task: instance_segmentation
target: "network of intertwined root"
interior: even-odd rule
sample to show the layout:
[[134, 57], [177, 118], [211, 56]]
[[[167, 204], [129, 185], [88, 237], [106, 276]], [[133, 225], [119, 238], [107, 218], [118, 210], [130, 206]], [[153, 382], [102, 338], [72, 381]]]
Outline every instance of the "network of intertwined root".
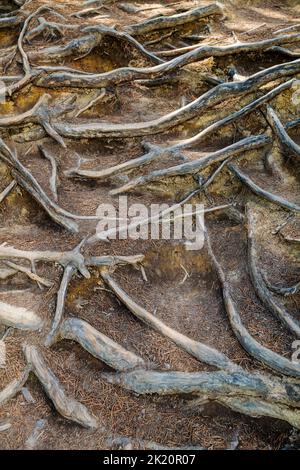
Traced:
[[[266, 169], [274, 175], [283, 175], [277, 154], [288, 154], [296, 163], [300, 158], [300, 147], [289, 135], [290, 130], [300, 125], [295, 106], [292, 119], [283, 122], [273, 104], [278, 97], [293, 90], [300, 72], [300, 55], [292, 47], [300, 43], [300, 32], [294, 27], [261, 41], [219, 45], [200, 45], [201, 35], [191, 37], [192, 44], [161, 50], [159, 44], [186, 25], [205, 19], [207, 25], [212, 17], [217, 21], [225, 21], [223, 7], [217, 3], [159, 16], [119, 29], [101, 25], [101, 17], [109, 7], [109, 2], [74, 2], [72, 13], [66, 12], [60, 2], [38, 2], [31, 0], [6, 1], [0, 12], [0, 28], [18, 28], [20, 32], [15, 46], [0, 51], [1, 80], [6, 84], [4, 92], [8, 98], [27, 92], [32, 84], [46, 90], [33, 107], [22, 114], [0, 116], [0, 159], [9, 169], [12, 181], [0, 194], [0, 204], [19, 185], [35, 200], [54, 222], [67, 231], [81, 234], [85, 223], [98, 219], [96, 215], [86, 216], [72, 213], [60, 207], [57, 180], [59, 171], [56, 157], [39, 142], [45, 135], [66, 149], [70, 139], [121, 138], [149, 136], [162, 133], [193, 119], [236, 97], [240, 98], [234, 112], [215, 119], [193, 136], [162, 146], [143, 142], [145, 154], [103, 170], [81, 168], [81, 163], [67, 171], [68, 178], [114, 182], [115, 175], [126, 175], [138, 168], [139, 175], [112, 189], [111, 196], [135, 190], [141, 186], [145, 192], [149, 184], [177, 176], [192, 175], [198, 185], [183, 200], [175, 202], [169, 212], [193, 198], [200, 197], [226, 168], [254, 194], [286, 210], [295, 218], [300, 211], [300, 205], [281, 194], [270, 191], [254, 181], [247, 173], [247, 167], [234, 163], [254, 151], [264, 156]], [[270, 369], [270, 373], [249, 372], [217, 350], [182, 334], [167, 325], [134, 301], [114, 280], [113, 272], [120, 265], [143, 266], [143, 256], [86, 256], [85, 246], [91, 247], [110, 235], [89, 232], [76, 248], [66, 252], [21, 250], [3, 243], [0, 247], [0, 279], [6, 279], [21, 271], [33, 281], [48, 288], [53, 286], [49, 280], [38, 275], [36, 268], [41, 261], [61, 265], [63, 272], [57, 296], [56, 308], [50, 330], [34, 312], [0, 302], [0, 323], [11, 328], [40, 331], [44, 346], [49, 347], [63, 339], [74, 340], [92, 355], [117, 372], [103, 375], [107, 380], [140, 394], [182, 394], [195, 395], [201, 403], [214, 401], [234, 410], [254, 417], [267, 416], [282, 419], [300, 430], [300, 365], [260, 344], [247, 330], [233, 301], [230, 283], [212, 248], [208, 232], [206, 232], [206, 247], [222, 289], [224, 303], [230, 325], [236, 337], [248, 354]], [[64, 308], [69, 283], [75, 274], [90, 277], [89, 268], [99, 267], [104, 282], [136, 318], [154, 329], [198, 360], [217, 368], [215, 372], [190, 373], [155, 370], [140, 357], [124, 348], [83, 320], [65, 315]], [[109, 89], [123, 83], [137, 82], [146, 87], [178, 79], [182, 72], [189, 74], [188, 64], [198, 63], [208, 58], [231, 57], [249, 52], [256, 53], [277, 54], [286, 60], [247, 77], [240, 77], [234, 69], [228, 75], [216, 76], [202, 72], [201, 79], [209, 88], [207, 92], [173, 112], [149, 121], [120, 124], [79, 118], [83, 113], [101, 101]], [[245, 214], [239, 213], [228, 199], [228, 204], [206, 210], [230, 209], [237, 220], [247, 228], [249, 270], [256, 295], [296, 338], [300, 336], [300, 322], [291, 315], [279, 298], [299, 292], [299, 281], [295, 286], [273, 285], [259, 265], [256, 237], [257, 221], [255, 209], [251, 201], [245, 204]], [[99, 423], [86, 407], [69, 397], [43, 358], [38, 346], [25, 343], [23, 349], [27, 365], [23, 374], [0, 392], [1, 405], [21, 390], [30, 373], [34, 373], [61, 415], [86, 427], [97, 428]], [[102, 73], [91, 73], [61, 65], [65, 58], [82, 58], [100, 45], [108, 36], [138, 52], [151, 65], [144, 67], [128, 66]], [[14, 145], [26, 141], [32, 142], [50, 163], [52, 171], [48, 189], [44, 189], [19, 159]], [[188, 158], [191, 149], [231, 123], [239, 130], [233, 143], [199, 158]], [[258, 110], [266, 130], [252, 134], [239, 127], [238, 120]], [[155, 160], [162, 162], [170, 158], [183, 160], [165, 168], [142, 173], [143, 168]], [[79, 89], [96, 90], [94, 97], [83, 106], [77, 105], [76, 97]], [[55, 102], [47, 90], [75, 90], [68, 99]], [[56, 43], [37, 50], [29, 47], [38, 37]], [[12, 64], [21, 60], [23, 73], [17, 76], [8, 73]], [[75, 32], [74, 38], [62, 42], [65, 32]], [[136, 8], [127, 4], [119, 4], [124, 11]], [[200, 177], [201, 172], [212, 169], [207, 178]], [[299, 244], [299, 239], [295, 238], [288, 243]], [[25, 265], [20, 262], [28, 261], [30, 266]]]

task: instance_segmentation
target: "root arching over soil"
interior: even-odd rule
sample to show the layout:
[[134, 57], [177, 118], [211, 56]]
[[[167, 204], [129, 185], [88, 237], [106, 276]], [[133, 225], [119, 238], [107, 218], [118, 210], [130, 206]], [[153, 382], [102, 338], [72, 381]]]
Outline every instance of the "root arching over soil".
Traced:
[[[283, 448], [300, 432], [300, 361], [297, 347], [300, 335], [300, 242], [300, 111], [300, 12], [297, 3], [272, 0], [265, 2], [213, 1], [151, 2], [86, 1], [6, 0], [0, 6], [0, 345], [5, 354], [0, 363], [0, 418], [12, 424], [0, 435], [0, 448], [24, 448], [41, 418], [44, 428], [30, 448], [122, 448], [177, 449], [232, 448], [232, 439], [238, 448]], [[139, 213], [129, 215], [131, 232], [141, 236], [142, 229], [174, 216], [189, 203], [194, 211], [189, 215], [196, 224], [194, 210], [204, 205], [203, 247], [188, 250], [187, 233], [169, 241], [158, 237], [124, 236], [124, 218], [117, 206], [126, 199], [128, 205], [145, 206], [151, 215], [135, 218]], [[103, 230], [100, 203], [116, 209], [118, 228], [108, 219], [108, 230]], [[149, 211], [153, 203], [160, 207], [156, 215]]]

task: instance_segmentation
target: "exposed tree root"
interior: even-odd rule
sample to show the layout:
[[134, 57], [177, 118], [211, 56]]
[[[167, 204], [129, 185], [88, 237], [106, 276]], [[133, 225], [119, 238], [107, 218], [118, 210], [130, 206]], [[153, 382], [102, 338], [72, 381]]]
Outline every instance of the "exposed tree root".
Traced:
[[233, 363], [230, 359], [220, 352], [200, 342], [193, 340], [170, 327], [135, 302], [130, 297], [111, 277], [108, 273], [103, 270], [101, 274], [102, 277], [115, 294], [136, 317], [156, 330], [162, 335], [172, 341], [178, 346], [199, 360], [213, 366], [230, 371], [236, 371], [241, 370], [239, 366]]
[[292, 318], [292, 317], [283, 306], [278, 305], [278, 304], [266, 286], [262, 272], [258, 267], [258, 255], [255, 243], [255, 216], [249, 204], [247, 208], [248, 236], [248, 247], [249, 269], [253, 286], [257, 295], [265, 306], [294, 334], [300, 338], [300, 322]]
[[0, 392], [0, 405], [3, 405], [21, 391], [22, 388], [27, 380], [29, 376], [30, 371], [30, 367], [28, 365], [23, 372], [20, 378], [14, 380], [9, 384], [1, 391]]
[[252, 179], [248, 176], [239, 168], [237, 166], [230, 163], [228, 167], [233, 174], [254, 193], [275, 204], [283, 208], [296, 212], [300, 212], [300, 206], [294, 203], [289, 201], [282, 197], [274, 194], [262, 188], [255, 183], [254, 183]]
[[91, 415], [85, 406], [68, 396], [66, 394], [62, 386], [59, 382], [57, 378], [45, 362], [40, 351], [35, 346], [25, 345], [23, 350], [27, 362], [33, 372], [41, 383], [46, 393], [49, 397], [60, 414], [67, 419], [75, 422], [85, 427], [94, 429], [98, 427], [98, 423], [95, 417]]
[[263, 278], [267, 286], [270, 290], [276, 294], [283, 296], [289, 296], [297, 294], [300, 290], [300, 282], [290, 287], [282, 286], [275, 285], [270, 283], [264, 273], [262, 273]]
[[282, 146], [287, 148], [289, 150], [295, 155], [299, 158], [300, 158], [300, 146], [293, 141], [289, 136], [280, 120], [275, 112], [270, 105], [269, 107], [268, 105], [267, 112], [268, 118], [274, 132], [277, 136]]
[[27, 330], [38, 330], [42, 328], [43, 322], [34, 312], [21, 307], [18, 307], [1, 302], [0, 303], [0, 324], [4, 324], [6, 326], [10, 326], [18, 329]]
[[164, 63], [164, 61], [147, 50], [135, 39], [125, 32], [120, 32], [114, 29], [103, 26], [105, 25], [96, 26], [87, 26], [81, 30], [87, 35], [72, 40], [68, 43], [62, 46], [53, 46], [42, 49], [37, 52], [33, 52], [28, 55], [31, 62], [42, 61], [45, 63], [49, 63], [60, 60], [60, 59], [75, 55], [79, 58], [88, 54], [95, 48], [100, 45], [106, 35], [129, 43], [135, 47], [141, 54], [156, 64]]
[[[172, 372], [157, 372], [141, 370], [137, 371], [115, 374], [102, 374], [109, 382], [118, 385], [141, 395], [148, 394], [170, 395], [175, 394], [183, 394], [204, 396], [207, 400], [219, 402], [224, 405], [229, 407], [234, 410], [253, 417], [268, 416], [287, 421], [299, 430], [300, 426], [300, 410], [291, 408], [280, 402], [279, 394], [276, 393], [281, 384], [275, 381], [272, 386], [272, 380], [264, 379], [260, 376], [243, 376], [238, 373], [218, 372], [212, 372], [208, 373], [204, 372], [196, 373]], [[276, 392], [275, 393], [274, 387], [276, 382]], [[283, 396], [287, 392], [283, 392]]]
[[300, 365], [296, 362], [291, 361], [267, 348], [262, 345], [252, 337], [243, 324], [239, 313], [230, 293], [230, 288], [223, 270], [216, 258], [211, 247], [208, 235], [206, 232], [207, 247], [208, 252], [218, 275], [219, 280], [221, 284], [224, 303], [230, 324], [233, 331], [238, 340], [243, 347], [250, 355], [258, 360], [268, 367], [284, 375], [300, 378]]
[[181, 141], [168, 147], [163, 148], [149, 144], [144, 143], [144, 147], [150, 151], [142, 156], [128, 161], [110, 168], [99, 171], [91, 170], [82, 170], [79, 168], [69, 170], [66, 174], [70, 176], [82, 177], [88, 179], [105, 179], [114, 175], [125, 172], [137, 167], [139, 168], [149, 163], [158, 158], [162, 159], [163, 158], [170, 157], [178, 158], [182, 157], [181, 151], [201, 142], [204, 138], [221, 128], [248, 114], [273, 98], [281, 92], [293, 86], [295, 80], [290, 80], [275, 88], [268, 93], [250, 103], [236, 112], [212, 124], [191, 138]]
[[14, 248], [6, 246], [0, 245], [0, 259], [4, 259], [7, 260], [12, 258], [15, 259], [25, 259], [33, 263], [40, 261], [44, 261], [48, 262], [57, 263], [64, 267], [70, 264], [76, 267], [83, 276], [87, 278], [90, 276], [89, 272], [86, 267], [83, 255], [79, 252], [75, 250], [62, 252], [48, 251], [50, 250], [42, 251], [29, 251], [21, 250]]
[[92, 355], [105, 363], [117, 371], [125, 371], [145, 366], [144, 360], [142, 358], [127, 350], [111, 339], [98, 331], [86, 322], [77, 318], [69, 318], [62, 323], [58, 333], [58, 339], [67, 339], [78, 342], [80, 345]]
[[[44, 87], [80, 87], [99, 88], [106, 87], [129, 81], [148, 78], [156, 78], [164, 74], [169, 74], [177, 71], [181, 68], [190, 63], [216, 55], [220, 56], [251, 51], [259, 51], [263, 48], [267, 49], [274, 44], [274, 40], [268, 40], [267, 44], [255, 43], [251, 43], [228, 46], [213, 49], [213, 46], [203, 46], [200, 48], [182, 55], [162, 64], [152, 67], [146, 68], [124, 67], [100, 74], [83, 74], [76, 71], [73, 72], [63, 71], [54, 72], [36, 79], [36, 85]], [[237, 83], [226, 83], [221, 89], [215, 90], [217, 95], [222, 92], [221, 101], [232, 93], [247, 92], [247, 84], [251, 87], [249, 91], [253, 91], [269, 81], [286, 76], [292, 75], [299, 72], [299, 66], [300, 60], [296, 60], [292, 62], [275, 66], [264, 70], [248, 78], [244, 86], [244, 82], [241, 87], [236, 87]], [[280, 38], [276, 38], [276, 43], [281, 44], [286, 40], [286, 35]], [[295, 41], [300, 40], [300, 35], [296, 35]], [[253, 83], [257, 79], [259, 83]], [[185, 108], [189, 109], [188, 104]], [[269, 75], [274, 73], [273, 77]], [[194, 104], [199, 101], [195, 100]], [[213, 105], [220, 101], [216, 101]]]
[[6, 198], [15, 187], [16, 186], [16, 182], [14, 179], [0, 194], [0, 204]]
[[186, 24], [212, 15], [222, 15], [223, 13], [221, 7], [217, 4], [213, 4], [203, 7], [199, 7], [176, 15], [166, 16], [160, 16], [155, 18], [151, 18], [141, 23], [130, 25], [125, 28], [128, 33], [132, 35], [143, 35], [153, 31], [162, 29], [167, 28], [171, 28]]
[[238, 155], [244, 152], [262, 147], [271, 142], [271, 139], [266, 135], [259, 136], [250, 136], [229, 146], [205, 156], [198, 160], [195, 160], [172, 167], [160, 170], [155, 170], [147, 175], [138, 177], [130, 181], [125, 185], [110, 191], [110, 194], [115, 195], [134, 189], [139, 186], [151, 183], [162, 179], [162, 178], [180, 175], [183, 175], [196, 173], [214, 163], [219, 162]]

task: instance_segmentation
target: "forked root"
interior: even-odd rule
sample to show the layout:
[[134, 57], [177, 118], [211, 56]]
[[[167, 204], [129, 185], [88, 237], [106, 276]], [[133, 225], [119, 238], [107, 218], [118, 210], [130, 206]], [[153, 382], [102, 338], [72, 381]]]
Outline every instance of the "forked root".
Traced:
[[16, 394], [20, 392], [22, 388], [28, 379], [31, 368], [30, 366], [27, 366], [19, 379], [15, 379], [11, 382], [1, 391], [0, 392], [0, 405], [3, 405], [8, 401], [13, 398]]
[[[142, 370], [130, 372], [113, 374], [101, 374], [110, 383], [115, 384], [140, 395], [151, 394], [167, 395], [182, 394], [204, 397], [206, 401], [216, 401], [234, 410], [253, 417], [268, 416], [286, 421], [300, 430], [300, 410], [286, 405], [284, 401], [280, 404], [280, 382], [264, 380], [263, 376], [245, 376], [238, 373], [218, 372], [202, 372], [196, 373], [174, 372], [158, 372]], [[289, 395], [283, 391], [283, 395]]]

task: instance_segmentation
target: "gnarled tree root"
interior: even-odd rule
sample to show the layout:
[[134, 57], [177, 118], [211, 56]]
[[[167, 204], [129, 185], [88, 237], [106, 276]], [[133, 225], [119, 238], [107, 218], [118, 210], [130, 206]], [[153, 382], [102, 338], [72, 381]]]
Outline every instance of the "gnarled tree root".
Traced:
[[41, 383], [46, 393], [49, 397], [60, 414], [67, 419], [75, 422], [85, 427], [94, 429], [98, 427], [98, 423], [95, 417], [88, 411], [86, 407], [77, 401], [66, 395], [65, 391], [55, 375], [47, 365], [44, 360], [40, 350], [38, 350], [35, 346], [29, 345], [24, 345], [23, 351], [27, 362], [33, 372]]
[[297, 213], [300, 212], [300, 206], [292, 202], [291, 202], [280, 196], [270, 192], [264, 189], [259, 186], [247, 175], [239, 168], [237, 166], [230, 163], [228, 167], [233, 174], [238, 177], [239, 180], [246, 186], [255, 194], [262, 197], [267, 200], [285, 209], [287, 209]]
[[300, 146], [293, 141], [288, 134], [285, 129], [279, 118], [272, 107], [268, 105], [267, 109], [267, 113], [268, 119], [272, 128], [274, 132], [278, 138], [282, 146], [286, 148], [299, 158], [300, 158]]
[[232, 371], [236, 371], [240, 370], [240, 367], [223, 354], [215, 349], [208, 346], [200, 342], [194, 340], [180, 333], [166, 325], [166, 324], [139, 305], [117, 284], [105, 270], [102, 270], [101, 275], [102, 277], [115, 294], [121, 301], [137, 318], [156, 330], [163, 336], [174, 342], [178, 346], [200, 361], [201, 361], [224, 370]]
[[[245, 376], [238, 373], [218, 372], [205, 372], [195, 373], [173, 372], [157, 372], [143, 370], [114, 374], [101, 374], [107, 381], [132, 391], [140, 395], [148, 394], [171, 395], [178, 394], [197, 395], [211, 401], [216, 401], [234, 410], [253, 417], [268, 416], [286, 421], [298, 429], [300, 428], [300, 410], [285, 404], [285, 399], [282, 403], [277, 392], [281, 388], [279, 382], [272, 383], [272, 379], [266, 379], [261, 376]], [[287, 392], [283, 390], [283, 396], [288, 396]]]
[[11, 382], [1, 391], [0, 392], [0, 405], [3, 405], [8, 401], [13, 398], [16, 394], [20, 392], [22, 388], [28, 379], [31, 368], [27, 366], [19, 379], [15, 379]]
[[137, 368], [145, 367], [144, 360], [135, 354], [127, 350], [111, 339], [98, 331], [85, 321], [77, 318], [69, 318], [62, 323], [58, 331], [57, 340], [67, 339], [78, 342], [82, 347], [95, 357], [108, 365], [114, 369], [120, 371], [124, 371]]
[[203, 7], [198, 7], [188, 11], [181, 13], [173, 15], [167, 16], [161, 16], [153, 18], [148, 19], [141, 23], [129, 25], [125, 29], [129, 34], [134, 35], [142, 35], [158, 30], [166, 28], [171, 28], [183, 25], [189, 23], [214, 15], [222, 15], [223, 13], [221, 7], [217, 4], [213, 4]]
[[196, 160], [191, 161], [183, 164], [159, 170], [155, 170], [145, 176], [141, 176], [131, 180], [126, 184], [110, 191], [110, 195], [115, 195], [134, 189], [139, 186], [151, 183], [162, 179], [163, 178], [196, 173], [213, 164], [241, 154], [241, 153], [262, 147], [270, 143], [270, 138], [266, 135], [260, 135], [258, 136], [251, 136], [241, 140], [229, 146]]
[[207, 248], [210, 257], [218, 275], [218, 277], [222, 287], [223, 299], [225, 307], [232, 330], [240, 343], [248, 353], [269, 368], [278, 372], [283, 375], [300, 378], [300, 364], [289, 360], [281, 355], [274, 352], [264, 346], [254, 339], [243, 324], [239, 313], [230, 293], [230, 288], [223, 270], [216, 258], [213, 252], [207, 231], [206, 234]]
[[248, 255], [250, 276], [256, 293], [262, 302], [285, 326], [293, 333], [300, 338], [300, 322], [294, 319], [284, 307], [279, 305], [271, 294], [264, 280], [263, 272], [258, 268], [258, 255], [255, 243], [255, 215], [249, 203], [247, 209], [248, 242]]
[[25, 330], [38, 330], [42, 328], [43, 322], [41, 318], [32, 311], [21, 307], [17, 307], [0, 301], [0, 324], [4, 324], [6, 326], [10, 326], [18, 329]]

